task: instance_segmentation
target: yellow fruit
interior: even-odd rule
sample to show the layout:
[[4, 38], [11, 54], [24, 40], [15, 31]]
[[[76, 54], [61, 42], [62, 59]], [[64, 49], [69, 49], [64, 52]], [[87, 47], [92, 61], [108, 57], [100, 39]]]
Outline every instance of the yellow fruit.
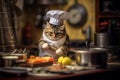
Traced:
[[62, 65], [69, 65], [73, 62], [72, 61], [70, 57], [64, 57], [64, 59], [62, 59]]
[[58, 59], [58, 63], [61, 64], [62, 64], [62, 60], [65, 58], [62, 56], [61, 55]]

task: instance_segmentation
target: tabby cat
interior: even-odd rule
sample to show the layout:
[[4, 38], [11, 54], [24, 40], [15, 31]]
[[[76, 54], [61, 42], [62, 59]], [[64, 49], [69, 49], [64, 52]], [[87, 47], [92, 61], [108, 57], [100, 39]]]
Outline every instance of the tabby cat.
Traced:
[[47, 23], [43, 31], [43, 33], [39, 41], [39, 44], [40, 56], [51, 56], [55, 58], [59, 58], [57, 57], [62, 54], [67, 54], [69, 50], [69, 37], [66, 32], [65, 27], [64, 25], [58, 26], [59, 25], [56, 26], [51, 24], [47, 22]]

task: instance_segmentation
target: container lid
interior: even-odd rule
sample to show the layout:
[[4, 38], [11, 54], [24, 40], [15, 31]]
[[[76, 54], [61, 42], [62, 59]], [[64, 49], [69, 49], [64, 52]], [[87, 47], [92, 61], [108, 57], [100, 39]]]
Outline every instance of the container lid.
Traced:
[[87, 48], [83, 49], [72, 49], [71, 51], [76, 53], [85, 54], [89, 54], [98, 53], [107, 52], [109, 50], [105, 48], [93, 48], [85, 49]]
[[3, 56], [2, 59], [18, 59], [18, 56]]
[[90, 51], [92, 51], [92, 53], [96, 53], [107, 52], [109, 50], [105, 48], [101, 48], [97, 47], [99, 48], [90, 48]]
[[11, 56], [22, 56], [24, 54], [16, 53], [18, 54], [14, 53], [16, 54], [11, 54]]
[[85, 54], [89, 53], [90, 55], [91, 51], [88, 49], [73, 49], [70, 51], [77, 53]]

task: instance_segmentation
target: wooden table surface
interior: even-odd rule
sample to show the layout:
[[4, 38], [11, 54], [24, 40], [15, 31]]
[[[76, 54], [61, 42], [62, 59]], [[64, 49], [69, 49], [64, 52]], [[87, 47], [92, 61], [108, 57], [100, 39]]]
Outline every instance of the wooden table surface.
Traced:
[[108, 68], [100, 69], [96, 69], [81, 71], [70, 74], [62, 74], [51, 76], [32, 76], [28, 75], [23, 77], [22, 75], [22, 77], [18, 76], [20, 77], [14, 77], [16, 76], [12, 77], [9, 77], [5, 76], [7, 77], [2, 77], [1, 75], [0, 80], [68, 80], [66, 79], [73, 80], [81, 80], [79, 79], [84, 80], [120, 80], [120, 67], [116, 67], [112, 68]]

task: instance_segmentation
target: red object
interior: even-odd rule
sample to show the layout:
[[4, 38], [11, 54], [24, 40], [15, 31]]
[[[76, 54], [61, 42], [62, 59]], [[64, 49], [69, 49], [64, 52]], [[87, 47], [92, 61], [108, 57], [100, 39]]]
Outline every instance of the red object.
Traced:
[[50, 62], [54, 62], [54, 58], [50, 57], [49, 60]]
[[109, 24], [107, 21], [102, 22], [100, 24], [101, 26], [105, 26]]
[[31, 27], [30, 22], [27, 22], [25, 27], [23, 28], [22, 33], [22, 44], [26, 45], [30, 45], [32, 42], [32, 31]]

